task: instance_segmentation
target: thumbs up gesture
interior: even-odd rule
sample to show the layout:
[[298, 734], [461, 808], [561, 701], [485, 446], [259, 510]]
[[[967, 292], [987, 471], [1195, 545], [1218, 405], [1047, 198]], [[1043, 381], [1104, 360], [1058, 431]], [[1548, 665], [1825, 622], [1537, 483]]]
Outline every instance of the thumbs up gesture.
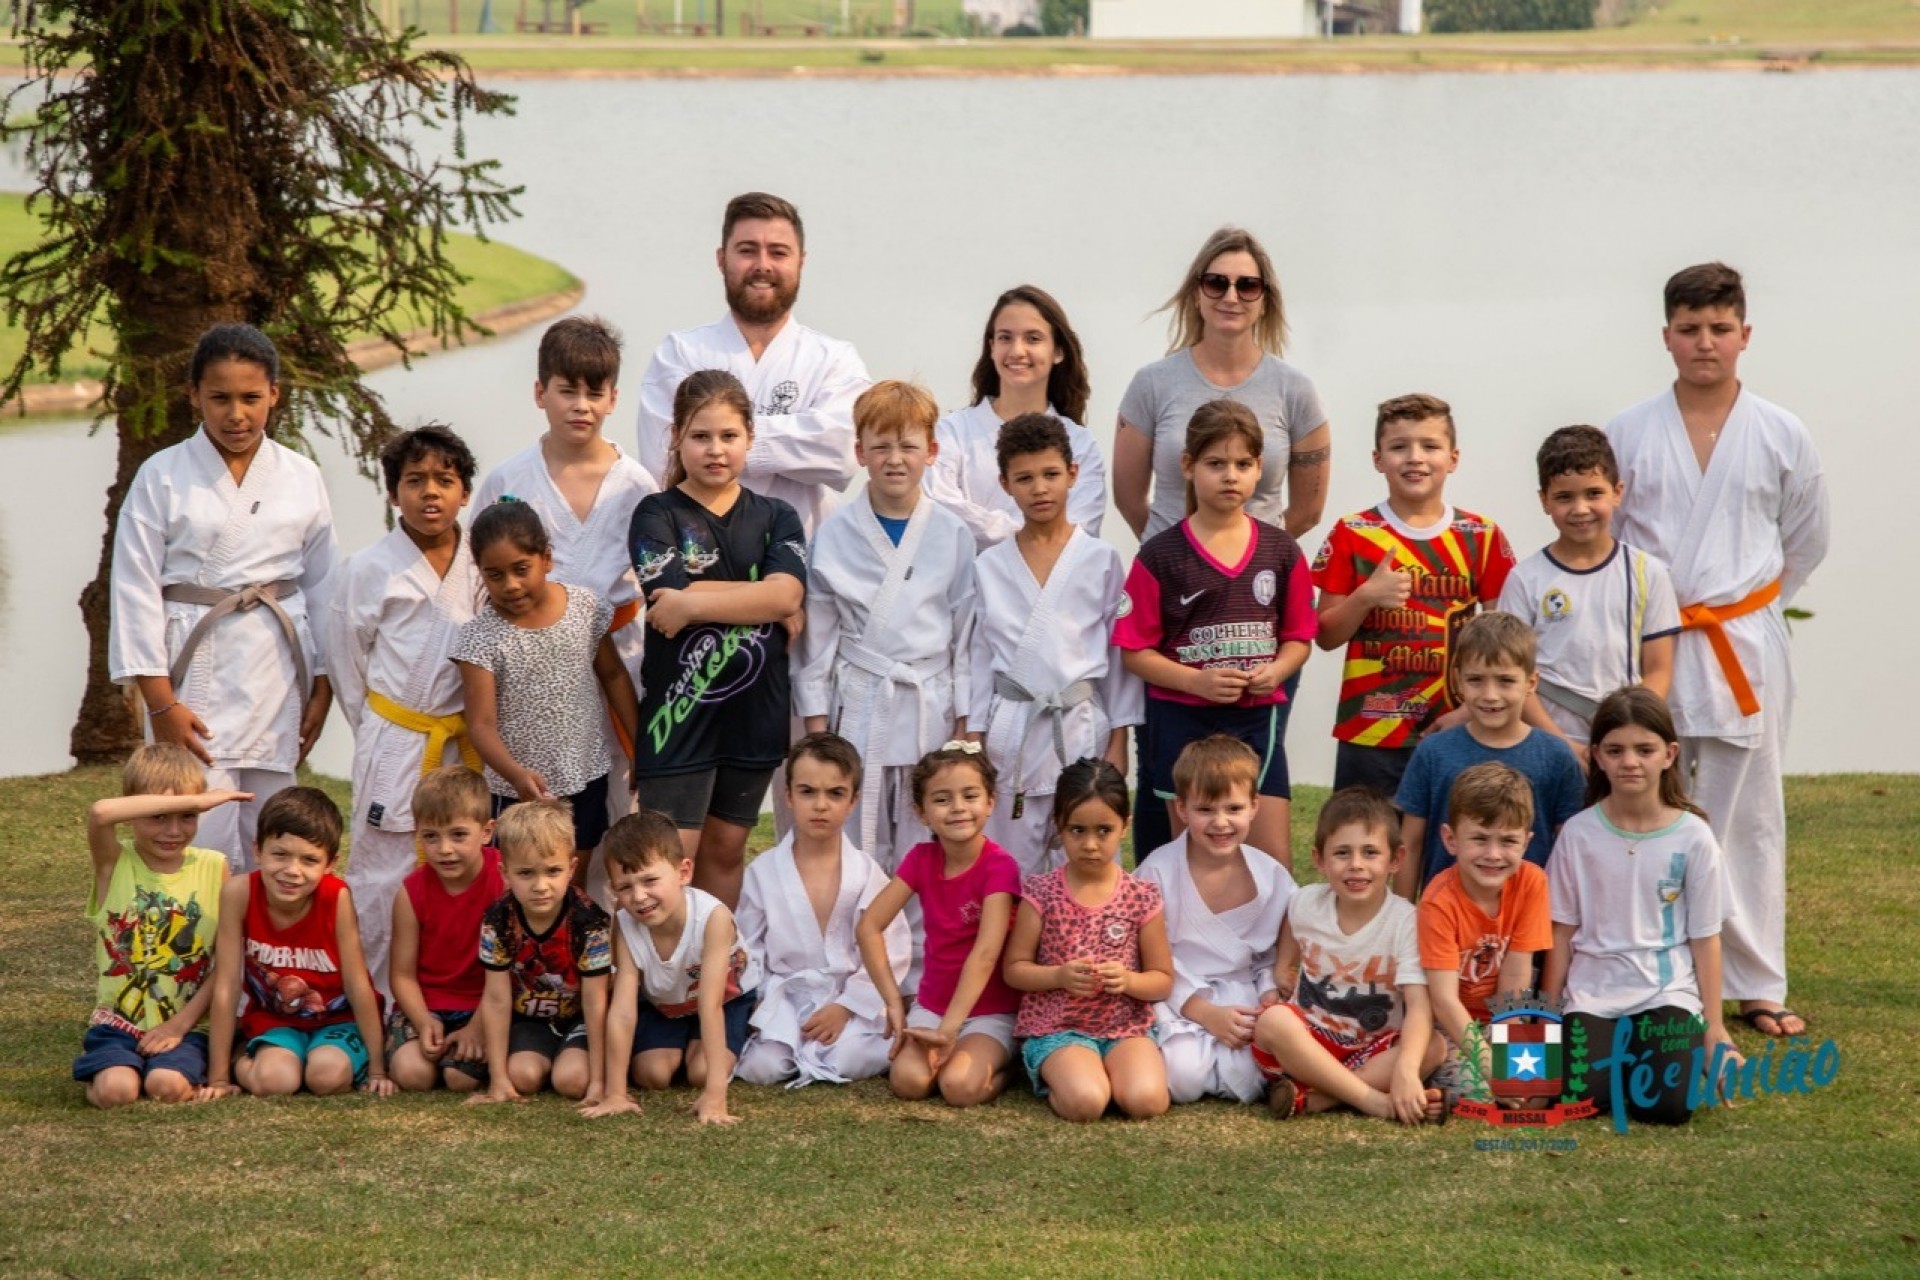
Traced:
[[1405, 604], [1411, 596], [1412, 573], [1395, 567], [1395, 557], [1390, 553], [1381, 562], [1360, 590], [1370, 606], [1380, 608], [1395, 608]]

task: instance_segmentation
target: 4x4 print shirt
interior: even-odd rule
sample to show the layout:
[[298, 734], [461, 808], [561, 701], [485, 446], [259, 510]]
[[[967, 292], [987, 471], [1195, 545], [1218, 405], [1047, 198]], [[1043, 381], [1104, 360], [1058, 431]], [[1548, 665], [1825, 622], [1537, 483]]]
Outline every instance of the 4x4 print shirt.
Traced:
[[[787, 632], [778, 622], [750, 625], [702, 624], [685, 627], [671, 639], [649, 630], [644, 650], [641, 736], [636, 746], [636, 773], [643, 777], [690, 773], [725, 763], [772, 769], [783, 759], [789, 742], [790, 690]], [[800, 520], [791, 505], [742, 489], [732, 509], [718, 516], [676, 489], [642, 499], [630, 525], [630, 549], [642, 597], [664, 588], [684, 590], [696, 582], [756, 582], [780, 572], [806, 582], [806, 540]]]

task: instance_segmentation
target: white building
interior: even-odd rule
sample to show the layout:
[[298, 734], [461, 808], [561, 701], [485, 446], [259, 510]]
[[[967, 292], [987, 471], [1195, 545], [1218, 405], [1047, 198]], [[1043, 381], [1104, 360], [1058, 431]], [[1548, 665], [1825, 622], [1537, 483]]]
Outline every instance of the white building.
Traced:
[[1089, 16], [1090, 35], [1097, 38], [1128, 39], [1201, 38], [1271, 38], [1316, 36], [1321, 31], [1320, 0], [1091, 0]]
[[1040, 0], [963, 0], [962, 10], [967, 16], [977, 19], [985, 29], [992, 31], [1004, 31], [1023, 22], [1038, 29], [1039, 23]]

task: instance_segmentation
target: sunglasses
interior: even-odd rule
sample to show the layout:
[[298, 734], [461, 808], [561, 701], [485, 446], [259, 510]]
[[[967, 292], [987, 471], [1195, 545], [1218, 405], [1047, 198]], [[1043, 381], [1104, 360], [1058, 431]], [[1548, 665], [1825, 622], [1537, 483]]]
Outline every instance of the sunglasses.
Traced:
[[1261, 299], [1266, 291], [1266, 282], [1260, 276], [1243, 276], [1231, 279], [1226, 275], [1218, 273], [1205, 273], [1200, 276], [1199, 287], [1204, 295], [1212, 299], [1224, 298], [1230, 286], [1234, 290], [1240, 300], [1249, 302]]

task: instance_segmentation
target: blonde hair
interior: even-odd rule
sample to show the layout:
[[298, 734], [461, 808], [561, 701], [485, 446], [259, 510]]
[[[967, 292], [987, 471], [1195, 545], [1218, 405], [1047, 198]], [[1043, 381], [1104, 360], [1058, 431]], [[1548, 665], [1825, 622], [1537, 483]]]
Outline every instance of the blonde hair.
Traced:
[[1160, 309], [1171, 312], [1169, 354], [1198, 345], [1204, 335], [1204, 322], [1196, 296], [1201, 278], [1214, 260], [1227, 253], [1244, 252], [1252, 256], [1265, 286], [1261, 313], [1254, 325], [1254, 336], [1261, 350], [1279, 357], [1283, 353], [1287, 332], [1282, 296], [1270, 257], [1253, 234], [1239, 227], [1223, 226], [1208, 238], [1190, 265], [1181, 285]]
[[503, 860], [563, 851], [570, 859], [575, 853], [575, 833], [570, 805], [563, 800], [520, 802], [506, 809], [498, 819], [495, 830], [495, 844], [501, 851]]
[[1179, 754], [1173, 768], [1173, 780], [1176, 794], [1182, 802], [1208, 802], [1222, 799], [1238, 788], [1244, 788], [1249, 796], [1256, 799], [1260, 768], [1258, 756], [1247, 743], [1229, 735], [1217, 733], [1188, 744]]
[[413, 794], [411, 808], [416, 825], [440, 825], [464, 819], [485, 823], [491, 816], [491, 798], [484, 776], [463, 764], [437, 768], [420, 779]]
[[207, 789], [204, 769], [199, 760], [183, 747], [169, 743], [150, 743], [137, 748], [122, 767], [122, 794], [127, 796], [169, 794], [188, 795], [203, 793]]
[[925, 388], [909, 381], [889, 379], [874, 383], [856, 399], [853, 409], [856, 438], [863, 441], [870, 434], [877, 436], [893, 433], [904, 438], [913, 432], [920, 432], [930, 444], [935, 439], [935, 427], [940, 415], [937, 402]]

